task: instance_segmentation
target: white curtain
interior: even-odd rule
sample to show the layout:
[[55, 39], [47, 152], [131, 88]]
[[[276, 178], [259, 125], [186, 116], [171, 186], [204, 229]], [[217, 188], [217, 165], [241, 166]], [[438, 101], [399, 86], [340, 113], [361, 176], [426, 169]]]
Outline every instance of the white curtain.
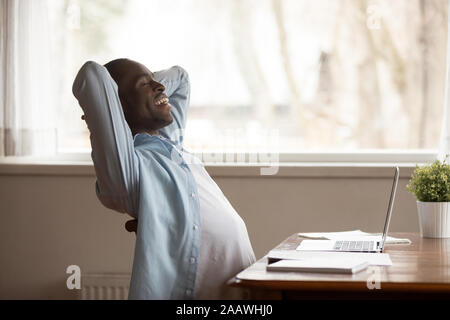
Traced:
[[56, 110], [51, 88], [53, 88], [50, 40], [47, 0], [0, 0], [0, 152], [0, 156], [39, 156], [56, 154]]
[[450, 0], [448, 2], [448, 14], [447, 21], [448, 19], [447, 42], [447, 52], [446, 73], [445, 96], [444, 107], [441, 136], [440, 146], [438, 156], [438, 160], [442, 160], [447, 156], [445, 155], [450, 155]]

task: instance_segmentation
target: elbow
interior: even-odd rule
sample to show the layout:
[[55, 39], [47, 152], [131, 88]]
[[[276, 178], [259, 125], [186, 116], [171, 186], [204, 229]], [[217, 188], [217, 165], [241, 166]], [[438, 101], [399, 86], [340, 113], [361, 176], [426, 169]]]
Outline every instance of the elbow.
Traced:
[[105, 74], [106, 68], [103, 66], [94, 61], [88, 61], [84, 63], [80, 70], [81, 73], [88, 75], [92, 74], [93, 75]]
[[172, 67], [172, 68], [176, 69], [179, 75], [181, 81], [184, 82], [189, 82], [189, 75], [187, 71], [182, 67], [178, 65], [176, 65]]
[[80, 97], [85, 87], [87, 82], [91, 82], [97, 79], [101, 79], [105, 77], [105, 73], [107, 73], [106, 68], [97, 63], [93, 61], [87, 61], [83, 65], [78, 72], [73, 84], [72, 88], [72, 92], [77, 99]]

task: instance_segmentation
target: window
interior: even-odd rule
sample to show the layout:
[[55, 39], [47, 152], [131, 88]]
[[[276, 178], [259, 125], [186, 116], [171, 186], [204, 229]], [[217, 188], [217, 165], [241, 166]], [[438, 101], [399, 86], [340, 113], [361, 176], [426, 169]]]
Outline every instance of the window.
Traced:
[[423, 152], [438, 149], [444, 96], [447, 23], [447, 0], [381, 0], [377, 1], [355, 0], [346, 1], [308, 0], [166, 0], [162, 1], [116, 0], [50, 0], [56, 63], [60, 65], [58, 98], [61, 106], [58, 123], [58, 147], [61, 152], [89, 151], [89, 136], [84, 122], [80, 120], [81, 110], [71, 92], [71, 85], [77, 71], [86, 60], [94, 60], [102, 64], [119, 57], [127, 57], [143, 63], [151, 70], [163, 69], [176, 64], [188, 70], [191, 81], [191, 103], [185, 139], [187, 150], [239, 151], [276, 150], [280, 152], [359, 152], [368, 150], [410, 152], [419, 150]]

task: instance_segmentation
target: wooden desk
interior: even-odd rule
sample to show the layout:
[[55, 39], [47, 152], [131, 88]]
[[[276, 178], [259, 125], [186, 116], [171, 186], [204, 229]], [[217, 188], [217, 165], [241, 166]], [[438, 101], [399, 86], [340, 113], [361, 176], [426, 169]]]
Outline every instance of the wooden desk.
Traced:
[[[366, 299], [379, 298], [383, 299], [402, 298], [443, 298], [450, 299], [450, 239], [430, 239], [422, 238], [416, 233], [392, 233], [391, 236], [401, 238], [409, 238], [413, 243], [409, 245], [385, 245], [385, 252], [389, 253], [393, 266], [371, 266], [367, 270], [351, 275], [290, 272], [266, 272], [267, 255], [240, 273], [228, 283], [232, 286], [250, 288], [252, 292], [261, 294], [252, 297], [275, 299], [319, 299], [352, 298]], [[303, 238], [294, 233], [274, 249], [281, 250], [294, 250], [299, 245]], [[377, 289], [377, 283], [381, 288]]]

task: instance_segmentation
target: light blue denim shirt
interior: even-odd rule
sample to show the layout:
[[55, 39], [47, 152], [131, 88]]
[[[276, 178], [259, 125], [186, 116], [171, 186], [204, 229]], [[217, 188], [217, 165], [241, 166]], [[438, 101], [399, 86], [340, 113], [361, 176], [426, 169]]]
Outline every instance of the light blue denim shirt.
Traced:
[[174, 146], [182, 150], [183, 136], [189, 102], [190, 88], [188, 75], [182, 67], [175, 66], [167, 70], [154, 73], [154, 78], [165, 86], [174, 119], [173, 123], [159, 131], [160, 136], [140, 133], [133, 136], [124, 116], [119, 98], [117, 85], [104, 67], [94, 62], [90, 61], [83, 65], [76, 77], [72, 89], [85, 115], [88, 128], [91, 134], [92, 157], [97, 177], [95, 188], [97, 196], [103, 205], [118, 212], [127, 213], [139, 220], [130, 288], [129, 299], [193, 299], [201, 235], [200, 205], [197, 193], [197, 185], [189, 168]]

